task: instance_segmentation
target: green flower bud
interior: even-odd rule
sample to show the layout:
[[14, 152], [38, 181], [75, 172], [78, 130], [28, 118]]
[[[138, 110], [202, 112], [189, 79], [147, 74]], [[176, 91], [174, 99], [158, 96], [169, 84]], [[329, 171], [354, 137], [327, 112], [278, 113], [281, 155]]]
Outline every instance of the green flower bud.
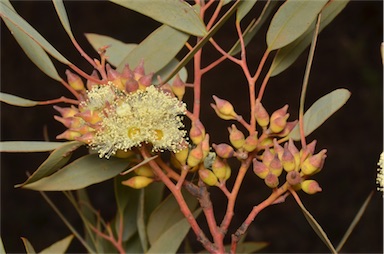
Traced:
[[78, 109], [73, 106], [70, 107], [72, 108], [62, 108], [58, 106], [54, 105], [53, 108], [61, 114], [63, 118], [73, 117], [78, 113], [79, 113]]
[[243, 133], [237, 129], [235, 125], [233, 123], [231, 127], [232, 128], [228, 128], [229, 134], [230, 132], [229, 138], [232, 145], [237, 149], [241, 148], [244, 144], [245, 142], [245, 138]]
[[287, 114], [288, 105], [285, 105], [285, 106], [279, 109], [272, 113], [270, 120], [270, 130], [274, 133], [278, 133], [282, 131], [285, 128], [289, 114]]
[[220, 181], [224, 180], [226, 176], [227, 172], [227, 164], [218, 157], [217, 156], [212, 164], [212, 170], [213, 172]]
[[300, 153], [299, 151], [294, 144], [292, 139], [289, 139], [288, 145], [288, 149], [294, 157], [295, 161], [295, 169], [296, 171], [299, 170], [301, 161], [300, 157]]
[[269, 122], [269, 115], [265, 109], [262, 105], [259, 99], [256, 99], [255, 108], [255, 117], [257, 122], [261, 127], [265, 127], [268, 126]]
[[235, 120], [237, 116], [231, 103], [225, 100], [221, 99], [214, 95], [213, 94], [213, 99], [214, 99], [216, 104], [211, 104], [212, 107], [215, 111], [219, 117], [225, 120]]
[[302, 182], [301, 185], [302, 190], [308, 194], [314, 194], [322, 191], [322, 189], [319, 185], [315, 180], [306, 180]]
[[217, 155], [222, 158], [230, 158], [232, 157], [234, 153], [234, 149], [230, 145], [223, 143], [221, 144], [217, 144], [219, 145], [214, 144], [212, 145], [215, 150]]
[[135, 176], [127, 180], [123, 181], [122, 180], [122, 184], [130, 187], [136, 189], [141, 189], [146, 187], [155, 180], [153, 178], [149, 178], [144, 176]]
[[201, 162], [203, 161], [203, 153], [201, 143], [200, 144], [191, 150], [187, 159], [187, 164], [192, 168], [196, 166]]
[[253, 159], [253, 170], [256, 175], [262, 179], [265, 179], [269, 172], [269, 170], [267, 166], [263, 163], [255, 159]]
[[77, 140], [75, 139], [81, 136], [81, 134], [79, 132], [71, 130], [67, 130], [65, 131], [59, 135], [56, 136], [57, 139], [62, 139], [73, 140]]
[[258, 136], [257, 138], [258, 133], [256, 132], [255, 132], [249, 136], [245, 139], [245, 144], [244, 142], [243, 148], [245, 151], [250, 152], [254, 151], [257, 147], [258, 143]]
[[270, 164], [274, 157], [274, 156], [270, 150], [270, 149], [267, 148], [267, 150], [266, 148], [262, 155], [262, 161], [268, 168]]
[[283, 150], [283, 154], [281, 160], [281, 161], [283, 165], [284, 170], [288, 172], [293, 171], [297, 168], [296, 167], [295, 159], [291, 152], [289, 151], [287, 143], [286, 143]]
[[275, 154], [276, 152], [278, 156], [280, 160], [281, 160], [284, 150], [284, 148], [278, 143], [276, 138], [274, 139], [273, 140]]
[[199, 172], [198, 170], [199, 176], [203, 182], [210, 186], [213, 186], [217, 184], [218, 182], [218, 180], [216, 176], [212, 171], [207, 169], [203, 167], [200, 167]]
[[279, 183], [279, 179], [278, 178], [275, 174], [269, 173], [265, 178], [264, 180], [266, 185], [271, 188], [275, 188], [277, 187]]
[[189, 150], [189, 149], [190, 148], [187, 147], [183, 148], [183, 149], [179, 151], [174, 154], [176, 159], [180, 162], [181, 165], [184, 165], [186, 162], [188, 156]]
[[325, 149], [324, 149], [317, 154], [312, 156], [311, 156], [305, 160], [301, 166], [301, 171], [306, 175], [312, 175], [320, 171], [323, 166], [325, 158], [326, 158], [326, 154], [325, 154], [327, 150]]
[[134, 169], [134, 172], [138, 175], [140, 176], [151, 177], [151, 178], [155, 176], [155, 174], [154, 174], [152, 169], [148, 164], [144, 164], [146, 165], [143, 165], [139, 167]]
[[72, 73], [70, 70], [66, 70], [65, 74], [67, 75], [68, 84], [75, 90], [78, 91], [85, 91], [85, 87], [83, 82], [81, 78], [76, 74]]
[[201, 143], [203, 140], [205, 136], [205, 129], [199, 120], [196, 120], [192, 122], [192, 124], [189, 135], [193, 143], [197, 145]]
[[270, 163], [269, 168], [271, 173], [277, 176], [280, 176], [283, 170], [283, 167], [281, 161], [279, 159], [277, 154], [275, 154], [271, 162]]

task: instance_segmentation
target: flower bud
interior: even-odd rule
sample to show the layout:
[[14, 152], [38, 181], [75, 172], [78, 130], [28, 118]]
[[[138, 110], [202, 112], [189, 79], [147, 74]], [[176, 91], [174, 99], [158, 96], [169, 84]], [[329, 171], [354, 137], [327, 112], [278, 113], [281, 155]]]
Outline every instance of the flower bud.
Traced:
[[214, 95], [213, 94], [213, 99], [214, 99], [216, 104], [211, 104], [212, 107], [215, 111], [219, 117], [225, 120], [235, 120], [237, 116], [231, 103], [226, 100], [221, 99]]
[[294, 157], [295, 161], [295, 170], [297, 171], [300, 167], [301, 160], [300, 159], [300, 153], [299, 151], [294, 144], [292, 139], [290, 137], [288, 144], [287, 149], [288, 147], [288, 149]]
[[246, 152], [251, 152], [255, 150], [257, 148], [258, 142], [258, 136], [257, 138], [258, 133], [256, 132], [255, 132], [249, 136], [245, 139], [245, 142], [243, 146], [244, 150], [248, 151]]
[[150, 74], [145, 75], [139, 78], [138, 83], [139, 81], [139, 86], [142, 87], [142, 86], [145, 87], [149, 87], [152, 83], [152, 81], [154, 73], [150, 73]]
[[306, 175], [312, 175], [320, 171], [323, 166], [325, 158], [326, 158], [326, 154], [325, 154], [327, 150], [325, 149], [324, 149], [317, 154], [312, 156], [311, 156], [304, 161], [301, 167], [301, 171]]
[[274, 135], [280, 137], [286, 137], [289, 133], [290, 135], [290, 133], [297, 124], [298, 122], [298, 120], [294, 120], [296, 121], [287, 122], [284, 129], [280, 132]]
[[314, 194], [322, 191], [322, 189], [319, 185], [315, 180], [306, 180], [302, 182], [301, 185], [302, 190], [308, 194]]
[[296, 185], [302, 182], [300, 181], [302, 180], [299, 172], [297, 171], [291, 171], [287, 173], [286, 178], [287, 182], [292, 186]]
[[57, 111], [65, 118], [72, 117], [78, 113], [79, 112], [78, 109], [72, 106], [71, 108], [62, 108], [58, 106], [54, 105], [53, 108]]
[[317, 141], [318, 140], [314, 140], [309, 144], [305, 147], [305, 148], [300, 151], [301, 155], [301, 159], [304, 160], [308, 158], [309, 156], [313, 155]]
[[284, 149], [277, 141], [276, 139], [277, 138], [273, 139], [274, 149], [275, 153], [277, 153], [279, 159], [281, 160], [282, 159], [283, 151], [284, 153]]
[[139, 65], [137, 65], [133, 72], [134, 72], [135, 79], [137, 77], [145, 76], [143, 75], [145, 75], [144, 64], [144, 60], [142, 59], [139, 63]]
[[217, 184], [218, 180], [216, 176], [212, 171], [207, 169], [203, 167], [200, 167], [199, 172], [198, 170], [199, 176], [203, 182], [210, 186], [213, 186]]
[[172, 91], [172, 89], [169, 83], [166, 83], [160, 86], [160, 90], [165, 93], [172, 97], [174, 97], [174, 95]]
[[87, 132], [89, 133], [84, 133], [86, 134], [79, 136], [81, 137], [75, 137], [75, 140], [78, 141], [88, 144], [90, 144], [93, 139], [94, 139], [95, 133], [96, 132]]
[[181, 150], [175, 153], [175, 158], [179, 161], [181, 165], [184, 165], [186, 162], [188, 156], [189, 150], [189, 149], [190, 148], [186, 147]]
[[231, 127], [232, 128], [228, 128], [229, 134], [230, 132], [229, 138], [232, 145], [237, 149], [241, 148], [244, 144], [245, 142], [245, 138], [243, 133], [237, 129], [235, 125], [233, 123]]
[[253, 170], [256, 175], [262, 179], [265, 179], [269, 172], [269, 170], [267, 166], [263, 163], [255, 159], [253, 159]]
[[232, 157], [234, 153], [234, 149], [230, 145], [223, 143], [221, 144], [217, 144], [219, 145], [214, 144], [212, 145], [215, 150], [217, 155], [222, 158], [230, 158]]
[[296, 167], [295, 159], [291, 152], [289, 151], [287, 143], [286, 143], [283, 150], [283, 154], [281, 160], [284, 170], [288, 172], [293, 171], [297, 168]]
[[224, 180], [226, 176], [227, 166], [225, 162], [223, 161], [218, 157], [216, 157], [212, 164], [212, 170], [216, 176], [220, 181]]
[[125, 158], [123, 159], [128, 158], [133, 156], [136, 154], [133, 151], [129, 150], [126, 151], [122, 150], [118, 149], [120, 150], [117, 150], [114, 156], [118, 158]]
[[183, 100], [182, 99], [185, 93], [185, 84], [180, 78], [179, 74], [177, 74], [176, 77], [175, 77], [171, 87], [174, 94], [176, 95], [179, 100]]
[[288, 105], [285, 105], [285, 106], [279, 109], [272, 113], [270, 120], [270, 130], [274, 133], [278, 133], [282, 131], [285, 128], [289, 114], [287, 114]]
[[273, 141], [271, 137], [267, 137], [269, 138], [265, 138], [260, 141], [262, 142], [259, 142], [259, 146], [262, 147], [267, 147], [271, 145], [272, 145]]
[[126, 82], [125, 83], [125, 89], [128, 93], [133, 92], [139, 89], [139, 85], [138, 81], [137, 81], [133, 78], [128, 78]]
[[272, 160], [269, 165], [270, 172], [275, 175], [278, 176], [280, 176], [282, 172], [283, 168], [281, 161], [279, 159], [277, 154], [275, 154]]
[[269, 148], [265, 149], [265, 150], [262, 155], [262, 161], [268, 168], [270, 164], [274, 157], [274, 156], [271, 152]]
[[279, 179], [278, 178], [275, 174], [269, 173], [265, 178], [264, 180], [266, 185], [271, 188], [275, 188], [277, 187], [279, 183]]
[[144, 164], [144, 165], [138, 167], [134, 169], [134, 171], [137, 175], [142, 176], [149, 177], [151, 178], [155, 176], [155, 174], [154, 174], [152, 169], [148, 164]]
[[206, 158], [210, 150], [209, 141], [209, 134], [206, 134], [203, 141], [202, 140], [201, 145], [203, 153], [203, 158]]
[[81, 78], [76, 74], [72, 73], [70, 70], [66, 70], [65, 74], [67, 75], [68, 84], [75, 90], [78, 91], [85, 91], [85, 87], [83, 82]]
[[[87, 81], [86, 86], [88, 90], [91, 90], [93, 86], [97, 85], [99, 84], [91, 80], [87, 79]], [[91, 74], [90, 76], [98, 80], [99, 78], [99, 77], [96, 70], [94, 70]]]
[[59, 135], [56, 136], [57, 139], [61, 139], [74, 140], [78, 137], [79, 137], [82, 135], [78, 132], [70, 130], [67, 130], [65, 131]]
[[155, 180], [153, 178], [149, 178], [144, 176], [135, 176], [127, 180], [123, 181], [122, 180], [122, 184], [130, 187], [136, 189], [141, 189], [146, 187]]
[[255, 117], [258, 124], [262, 127], [266, 127], [269, 123], [269, 115], [265, 109], [262, 105], [259, 99], [256, 99], [255, 108]]
[[79, 113], [74, 116], [82, 118], [85, 121], [91, 124], [95, 124], [101, 121], [102, 120], [98, 113], [95, 111], [87, 110], [83, 112], [81, 112]]
[[192, 122], [192, 124], [189, 135], [193, 143], [197, 145], [201, 143], [203, 141], [205, 134], [205, 129], [200, 127], [202, 127], [202, 126], [201, 122], [198, 120], [196, 120]]
[[134, 74], [132, 70], [130, 68], [128, 64], [125, 64], [125, 65], [122, 71], [121, 76], [126, 79], [129, 79], [134, 78]]
[[203, 157], [203, 153], [201, 144], [200, 144], [191, 150], [187, 159], [187, 163], [191, 168], [197, 166], [201, 161], [202, 163]]

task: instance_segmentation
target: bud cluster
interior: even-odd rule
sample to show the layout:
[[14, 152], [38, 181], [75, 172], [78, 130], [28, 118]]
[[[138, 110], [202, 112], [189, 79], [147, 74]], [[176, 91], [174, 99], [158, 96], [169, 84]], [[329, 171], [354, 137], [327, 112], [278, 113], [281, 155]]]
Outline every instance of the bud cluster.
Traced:
[[321, 150], [318, 154], [314, 154], [316, 141], [314, 141], [299, 151], [296, 147], [291, 139], [282, 146], [274, 138], [273, 143], [273, 147], [265, 149], [259, 159], [253, 159], [253, 170], [256, 175], [265, 181], [266, 185], [271, 188], [276, 188], [279, 184], [279, 177], [285, 170], [286, 174], [286, 181], [296, 189], [300, 189], [309, 194], [313, 194], [322, 190], [321, 189], [315, 180], [306, 180], [308, 177], [317, 173], [322, 169], [326, 155], [326, 149]]

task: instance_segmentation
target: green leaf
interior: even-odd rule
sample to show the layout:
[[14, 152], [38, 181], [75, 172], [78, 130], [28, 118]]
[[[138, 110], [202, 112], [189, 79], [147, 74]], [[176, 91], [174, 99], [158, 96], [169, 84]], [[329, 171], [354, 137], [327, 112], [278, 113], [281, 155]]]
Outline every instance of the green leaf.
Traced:
[[[159, 83], [156, 77], [158, 76], [163, 77], [167, 77], [176, 67], [179, 63], [179, 61], [175, 59], [172, 59], [169, 63], [160, 70], [154, 75], [153, 83], [155, 84], [159, 84]], [[187, 81], [188, 73], [187, 74], [187, 70], [184, 66], [178, 73], [181, 80], [185, 82]], [[175, 76], [168, 81], [171, 85], [173, 81], [174, 80]]]
[[[249, 43], [253, 38], [270, 15], [274, 9], [278, 2], [279, 1], [273, 1], [269, 0], [271, 1], [267, 1], [260, 15], [257, 20], [253, 19], [244, 31], [243, 36], [244, 44], [248, 46]], [[235, 55], [241, 51], [241, 49], [240, 40], [237, 40], [237, 41], [228, 53], [231, 55]]]
[[65, 30], [71, 39], [75, 37], [74, 36], [71, 30], [70, 24], [63, 1], [64, 0], [52, 0], [53, 3], [56, 11], [63, 26]]
[[305, 32], [311, 24], [316, 18], [318, 14], [329, 0], [305, 1], [287, 0], [278, 10], [274, 16], [270, 24], [267, 34], [266, 39], [269, 51], [284, 47], [285, 46], [292, 42]]
[[[46, 74], [53, 79], [60, 81], [61, 77], [58, 75], [57, 71], [52, 62], [45, 51], [33, 40], [28, 36], [17, 28], [14, 24], [4, 18], [5, 23], [18, 43], [26, 54], [36, 66]], [[12, 6], [8, 0], [4, 0], [3, 4], [7, 5], [11, 10], [15, 12], [14, 8]]]
[[152, 72], [156, 73], [158, 71], [171, 61], [174, 57], [182, 48], [189, 37], [188, 35], [175, 29], [165, 25], [163, 25], [150, 34], [150, 35], [137, 46], [127, 54], [123, 61], [118, 65], [117, 70], [122, 71], [125, 65], [128, 64], [132, 67], [136, 67], [144, 59], [144, 67], [146, 72], [148, 73]]
[[339, 253], [347, 240], [358, 223], [363, 215], [373, 195], [374, 191], [372, 191], [368, 196], [361, 207], [350, 225], [344, 235], [337, 247], [336, 250], [337, 253]]
[[[149, 218], [147, 229], [148, 238], [151, 245], [155, 244], [161, 238], [163, 234], [179, 221], [184, 220], [184, 215], [181, 213], [180, 208], [176, 200], [173, 195], [169, 195], [152, 213]], [[191, 195], [187, 192], [183, 192], [183, 195], [186, 202], [191, 210], [192, 211], [194, 210], [197, 204], [197, 199]]]
[[57, 254], [62, 253], [64, 254], [69, 246], [73, 238], [73, 235], [70, 235], [65, 238], [53, 244], [40, 252], [40, 254], [53, 254], [53, 253]]
[[0, 101], [11, 105], [25, 107], [32, 107], [38, 105], [39, 103], [38, 101], [34, 101], [27, 99], [22, 98], [14, 95], [0, 92]]
[[22, 240], [27, 254], [36, 254], [36, 252], [33, 247], [31, 243], [29, 242], [27, 238], [21, 237]]
[[[307, 136], [310, 134], [320, 126], [333, 114], [345, 104], [349, 98], [351, 94], [347, 89], [337, 89], [326, 95], [317, 100], [306, 112], [303, 119], [304, 129], [304, 135]], [[289, 137], [296, 141], [300, 140], [299, 124], [298, 123], [289, 135]]]
[[239, 6], [237, 10], [236, 17], [236, 21], [239, 22], [244, 18], [253, 7], [256, 4], [257, 0], [246, 0], [248, 1], [243, 1]]
[[24, 183], [16, 185], [15, 187], [22, 187], [23, 185], [31, 183], [36, 181], [55, 172], [55, 171], [59, 169], [67, 163], [71, 156], [74, 150], [85, 144], [77, 141], [72, 141], [70, 142], [63, 143], [63, 145], [53, 151], [49, 156], [39, 167]]
[[35, 141], [1, 141], [0, 144], [0, 152], [45, 152], [54, 150], [67, 143], [68, 142], [55, 142]]
[[[294, 41], [286, 46], [280, 49], [277, 53], [274, 59], [270, 68], [271, 77], [278, 75], [292, 65], [301, 54], [308, 46], [311, 43], [316, 21], [314, 21], [305, 33], [304, 33], [298, 38]], [[337, 1], [332, 1], [326, 6], [322, 12], [320, 26], [319, 31], [322, 31], [346, 6], [349, 0], [339, 0]]]
[[3, 243], [1, 236], [0, 237], [0, 254], [6, 254], [6, 253]]
[[24, 188], [41, 191], [60, 191], [81, 189], [93, 184], [105, 181], [117, 175], [127, 167], [129, 161], [113, 157], [107, 160], [99, 158], [97, 154], [92, 154], [81, 157], [55, 173], [30, 184], [23, 185]]
[[125, 56], [137, 46], [137, 44], [125, 43], [121, 41], [111, 37], [103, 35], [91, 33], [86, 33], [85, 36], [86, 38], [95, 50], [97, 51], [101, 48], [105, 46], [109, 46], [107, 49], [106, 54], [108, 57], [108, 62], [115, 66], [117, 66], [124, 60]]
[[319, 237], [332, 252], [333, 253], [337, 253], [327, 235], [322, 228], [310, 213], [304, 206], [301, 202], [297, 202], [299, 205], [305, 217], [309, 223], [310, 225]]
[[[149, 254], [154, 253], [152, 254], [159, 253], [176, 253], [180, 245], [184, 239], [190, 228], [190, 225], [184, 217], [182, 219], [174, 223], [165, 231], [161, 235], [157, 240], [157, 241], [152, 244], [150, 249], [145, 253]], [[193, 214], [195, 218], [199, 215], [202, 210], [203, 209], [199, 208]]]
[[203, 37], [206, 33], [205, 26], [203, 22], [200, 18], [197, 12], [188, 3], [184, 1], [174, 0], [155, 0], [157, 1], [149, 0], [132, 1], [120, 0], [109, 0], [112, 2], [122, 6], [140, 13], [160, 22], [175, 28], [186, 33], [193, 35]]
[[51, 44], [20, 16], [6, 5], [4, 1], [0, 1], [0, 13], [3, 19], [8, 21], [12, 23], [19, 32], [23, 33], [34, 41], [47, 52], [56, 59], [64, 64], [68, 65], [72, 64], [68, 60], [57, 51]]
[[[118, 210], [117, 213], [123, 216], [124, 231], [123, 232], [123, 240], [124, 242], [128, 240], [132, 237], [137, 233], [137, 225], [138, 205], [140, 193], [140, 190], [134, 189], [121, 184], [122, 181], [127, 180], [127, 178], [132, 177], [132, 174], [127, 176], [119, 176], [115, 177], [114, 182], [115, 196]], [[118, 231], [120, 218], [117, 214], [115, 224], [116, 231]]]
[[146, 218], [145, 209], [145, 194], [144, 189], [140, 189], [140, 194], [138, 206], [137, 215], [137, 227], [140, 240], [142, 248], [146, 254], [147, 251], [149, 246], [148, 243], [148, 239], [146, 229], [145, 216]]

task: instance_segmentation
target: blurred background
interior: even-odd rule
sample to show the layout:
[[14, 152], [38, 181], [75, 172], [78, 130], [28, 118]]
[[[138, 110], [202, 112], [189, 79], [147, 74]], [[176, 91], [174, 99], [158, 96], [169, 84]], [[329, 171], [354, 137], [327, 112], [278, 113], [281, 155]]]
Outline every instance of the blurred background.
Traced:
[[[375, 191], [367, 210], [342, 250], [346, 253], [383, 253], [383, 194], [376, 192], [375, 180], [378, 159], [383, 147], [383, 82], [380, 46], [383, 39], [382, 12], [383, 6], [382, 1], [351, 1], [338, 17], [320, 33], [310, 79], [306, 102], [307, 108], [320, 97], [338, 88], [347, 88], [352, 94], [350, 100], [320, 128], [310, 135], [307, 140], [318, 139], [316, 151], [328, 149], [325, 167], [315, 178], [322, 185], [323, 192], [311, 196], [301, 192], [299, 194], [304, 204], [327, 233], [332, 242], [337, 245], [369, 193]], [[14, 188], [15, 184], [25, 181], [27, 172], [33, 172], [47, 158], [48, 153], [22, 154], [2, 153], [1, 158], [1, 235], [6, 251], [10, 253], [26, 252], [19, 237], [27, 237], [38, 252], [71, 233], [37, 192]], [[65, 3], [73, 32], [79, 43], [88, 54], [96, 58], [97, 54], [85, 39], [84, 33], [97, 33], [110, 36], [125, 42], [139, 43], [161, 24], [146, 17], [111, 3], [100, 1], [70, 1]], [[315, 234], [292, 197], [288, 197], [285, 203], [269, 207], [258, 215], [249, 229], [247, 241], [265, 241], [271, 244], [261, 252], [270, 253], [328, 252], [327, 248]], [[2, 21], [1, 26], [1, 91], [34, 100], [45, 100], [70, 95], [63, 86], [45, 75], [29, 60]], [[212, 143], [228, 142], [227, 128], [231, 123], [217, 118], [210, 106], [213, 94], [231, 101], [237, 112], [247, 119], [249, 115], [246, 83], [239, 67], [228, 61], [207, 74], [203, 79], [201, 120], [210, 134]], [[45, 127], [51, 140], [64, 131], [64, 127], [52, 118], [57, 113], [50, 105], [23, 109], [1, 103], [1, 140], [43, 140]], [[92, 71], [91, 67], [76, 51], [61, 25], [51, 2], [41, 1], [13, 1], [13, 5], [17, 11], [68, 59], [88, 73]], [[292, 121], [297, 118], [300, 90], [305, 68], [308, 50], [292, 66], [281, 74], [271, 79], [263, 99], [266, 108], [270, 113], [288, 103]], [[270, 192], [261, 180], [249, 172], [239, 195], [231, 230], [238, 228], [254, 205], [265, 199]], [[106, 220], [111, 219], [115, 211], [112, 181], [89, 187], [90, 194], [96, 208], [100, 210]], [[267, 28], [267, 23], [248, 47], [248, 59], [254, 71], [265, 49], [264, 34]], [[48, 193], [72, 223], [79, 226], [80, 220], [62, 193]], [[234, 42], [236, 36], [232, 18], [214, 38], [227, 50]], [[225, 212], [224, 196], [218, 191], [211, 187], [214, 207], [220, 220]], [[209, 45], [205, 50], [204, 65], [220, 56]], [[68, 252], [84, 252], [81, 246], [75, 239]], [[260, 2], [255, 5], [251, 13], [259, 14], [264, 3]], [[59, 73], [63, 78], [66, 67], [55, 61]], [[190, 233], [194, 251], [200, 251], [201, 247]], [[193, 73], [190, 63], [188, 67], [191, 82]], [[190, 103], [192, 99], [190, 92], [185, 101]], [[186, 52], [182, 51], [177, 58], [181, 59]], [[245, 18], [244, 25], [252, 19]]]

